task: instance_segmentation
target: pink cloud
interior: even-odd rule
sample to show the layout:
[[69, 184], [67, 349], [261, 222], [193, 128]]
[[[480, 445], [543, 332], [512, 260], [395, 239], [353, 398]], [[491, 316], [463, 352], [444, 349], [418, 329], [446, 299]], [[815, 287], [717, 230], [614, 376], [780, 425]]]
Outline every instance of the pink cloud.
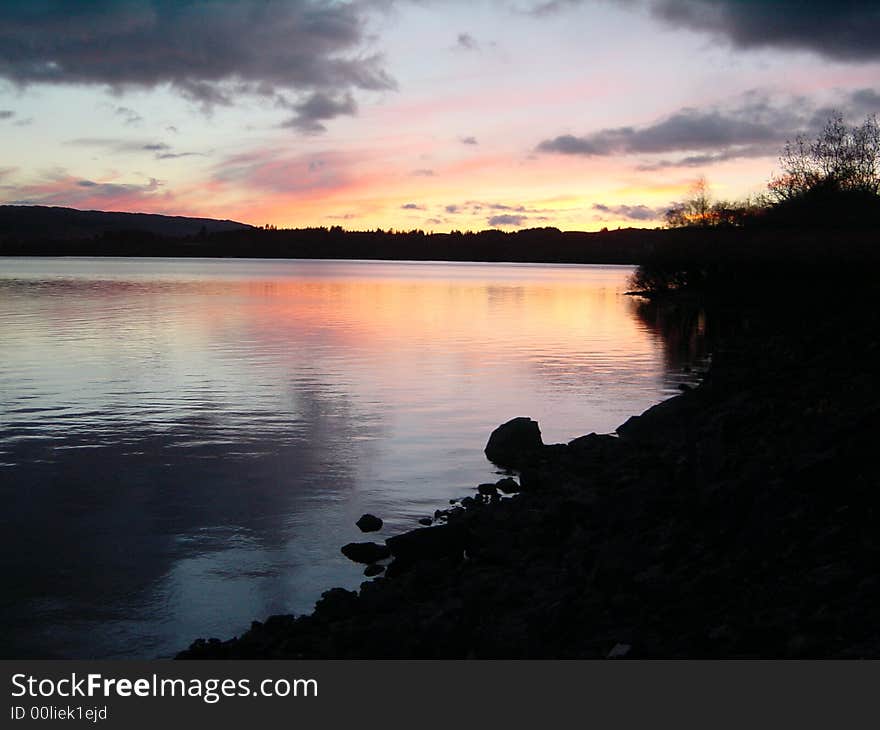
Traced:
[[41, 182], [5, 187], [6, 204], [62, 206], [86, 209], [119, 210], [134, 210], [150, 212], [168, 212], [176, 207], [175, 196], [158, 180], [152, 177], [146, 183], [123, 183], [112, 181], [98, 181], [72, 176], [66, 173], [58, 173]]

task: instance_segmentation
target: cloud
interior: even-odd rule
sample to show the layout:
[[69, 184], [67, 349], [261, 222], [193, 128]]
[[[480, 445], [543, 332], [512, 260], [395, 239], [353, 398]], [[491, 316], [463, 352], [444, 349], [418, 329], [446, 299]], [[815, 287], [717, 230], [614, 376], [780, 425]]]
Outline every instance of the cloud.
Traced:
[[812, 0], [808, 2], [743, 2], [739, 0], [651, 0], [650, 7], [654, 16], [673, 26], [708, 32], [726, 39], [736, 47], [743, 48], [771, 47], [813, 51], [829, 58], [846, 61], [868, 61], [880, 58], [880, 5], [862, 0]]
[[460, 138], [460, 142], [465, 145], [478, 145], [479, 143], [475, 137], [471, 136]]
[[582, 4], [582, 0], [546, 0], [535, 5], [526, 10], [526, 13], [535, 17], [545, 17], [557, 14], [572, 7]]
[[196, 156], [206, 156], [206, 153], [196, 152], [163, 152], [165, 153], [156, 154], [156, 159], [158, 160], [173, 159]]
[[666, 209], [651, 208], [644, 205], [638, 205], [634, 206], [626, 205], [610, 206], [597, 203], [592, 206], [592, 209], [604, 213], [631, 220], [645, 221], [650, 220], [656, 220], [661, 219]]
[[205, 153], [189, 151], [176, 153], [170, 145], [162, 142], [139, 140], [129, 140], [113, 138], [77, 138], [65, 142], [69, 145], [101, 148], [108, 154], [127, 154], [148, 152], [153, 154], [154, 158], [159, 160], [193, 156], [204, 156]]
[[267, 192], [275, 194], [300, 193], [322, 190], [333, 190], [345, 185], [351, 177], [351, 160], [341, 153], [325, 152], [288, 157], [278, 154], [277, 150], [269, 148], [234, 155], [217, 162], [212, 171], [212, 182], [219, 185]]
[[[735, 159], [739, 159], [772, 156], [778, 154], [779, 146], [763, 145], [739, 147], [715, 153], [711, 152], [689, 155], [674, 159], [662, 159], [637, 165], [636, 169], [640, 171], [655, 171], [672, 167], [683, 168], [696, 168], [705, 167]], [[778, 144], [783, 144], [782, 139]]]
[[459, 33], [457, 37], [456, 46], [459, 49], [469, 51], [474, 51], [479, 50], [479, 44], [471, 34], [467, 33]]
[[119, 106], [113, 111], [117, 115], [123, 117], [124, 123], [128, 125], [133, 125], [142, 121], [143, 117], [134, 110], [128, 107], [123, 106]]
[[85, 208], [116, 209], [143, 209], [156, 202], [166, 203], [172, 199], [171, 193], [163, 189], [163, 182], [151, 177], [147, 183], [131, 183], [103, 182], [72, 176], [61, 170], [40, 182], [8, 189], [13, 199], [6, 200], [7, 204], [20, 205], [52, 205]]
[[525, 221], [527, 221], [527, 217], [522, 215], [502, 214], [488, 218], [488, 223], [490, 227], [518, 226], [522, 226]]
[[15, 172], [19, 168], [13, 167], [0, 167], [0, 180], [4, 179], [4, 178], [9, 176]]
[[417, 169], [411, 172], [411, 176], [426, 177], [431, 177], [435, 176], [435, 171], [431, 169], [422, 168], [424, 169]]
[[323, 122], [342, 115], [354, 115], [358, 109], [351, 94], [347, 93], [338, 97], [322, 92], [315, 92], [303, 101], [290, 105], [295, 112], [295, 116], [285, 122], [282, 126], [291, 127], [307, 133], [316, 133], [326, 131]]
[[565, 135], [543, 141], [538, 146], [539, 151], [571, 155], [594, 156], [641, 153], [651, 154], [674, 151], [728, 148], [732, 146], [774, 143], [779, 139], [779, 122], [785, 122], [784, 127], [789, 129], [793, 121], [786, 112], [760, 117], [754, 104], [732, 110], [704, 110], [685, 108], [658, 122], [640, 128], [628, 127], [607, 128], [581, 137]]
[[[671, 26], [709, 33], [725, 40], [740, 49], [771, 48], [812, 51], [828, 58], [845, 61], [870, 61], [880, 58], [880, 7], [872, 0], [820, 0], [779, 2], [732, 0], [614, 0], [619, 6], [636, 8], [647, 6], [654, 17]], [[585, 0], [542, 0], [531, 5], [525, 12], [535, 17], [548, 17], [585, 4]]]
[[461, 211], [460, 206], [454, 204], [450, 204], [445, 206], [445, 212], [449, 214], [457, 214]]
[[[526, 212], [526, 207], [521, 205], [515, 206], [511, 206], [506, 204], [496, 203], [483, 203], [482, 206], [494, 210], [512, 211], [521, 212]], [[533, 210], [530, 212], [538, 212]]]
[[[396, 84], [384, 69], [382, 56], [365, 54], [368, 3], [315, 0], [290, 0], [283, 2], [176, 0], [83, 1], [43, 0], [39, 3], [4, 2], [0, 2], [0, 76], [18, 85], [38, 84], [99, 85], [118, 91], [167, 85], [201, 105], [229, 104], [237, 96], [248, 93], [270, 98], [287, 93], [301, 98], [294, 103], [302, 107], [292, 127], [312, 129], [321, 121], [343, 113], [354, 113], [355, 108], [346, 95], [353, 90], [389, 90]], [[328, 98], [338, 102], [334, 112], [325, 105]]]
[[401, 206], [401, 210], [416, 210], [421, 211], [426, 209], [424, 207], [414, 203], [407, 203]]
[[0, 110], [0, 120], [5, 120], [10, 119], [15, 116], [15, 112], [11, 110]]
[[666, 167], [698, 167], [740, 158], [750, 158], [776, 155], [785, 142], [800, 134], [813, 135], [837, 109], [850, 119], [859, 120], [867, 114], [880, 111], [880, 95], [874, 89], [866, 88], [839, 94], [834, 107], [818, 104], [804, 97], [790, 97], [774, 102], [764, 93], [753, 91], [743, 94], [733, 106], [702, 109], [684, 108], [654, 123], [639, 127], [629, 126], [602, 129], [582, 136], [567, 134], [544, 140], [537, 145], [537, 152], [588, 157], [618, 155], [667, 155], [680, 152], [680, 158], [652, 160], [638, 166], [643, 170], [654, 170]]
[[847, 104], [849, 113], [854, 116], [859, 117], [880, 112], [880, 93], [873, 89], [867, 88], [863, 88], [855, 91], [851, 93]]

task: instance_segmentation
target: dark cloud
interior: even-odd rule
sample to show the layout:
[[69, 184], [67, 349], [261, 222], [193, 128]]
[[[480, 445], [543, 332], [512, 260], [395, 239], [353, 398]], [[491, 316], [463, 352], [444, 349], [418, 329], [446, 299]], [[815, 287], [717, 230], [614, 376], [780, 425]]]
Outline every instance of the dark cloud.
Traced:
[[402, 204], [401, 209], [406, 210], [416, 210], [421, 211], [425, 209], [424, 207], [414, 203], [407, 203], [403, 205]]
[[646, 221], [649, 220], [657, 220], [661, 218], [665, 212], [665, 208], [661, 209], [653, 208], [643, 205], [630, 206], [626, 205], [610, 206], [597, 203], [592, 206], [592, 209], [601, 213], [612, 215], [630, 220]]
[[458, 214], [461, 210], [460, 206], [455, 204], [451, 204], [445, 206], [446, 213], [451, 214]]
[[[773, 156], [779, 152], [779, 146], [765, 145], [755, 145], [735, 148], [716, 153], [710, 152], [685, 156], [675, 159], [661, 159], [653, 162], [640, 164], [635, 168], [641, 171], [655, 171], [672, 167], [687, 168], [695, 168], [704, 167], [734, 159]], [[779, 145], [784, 144], [780, 140]]]
[[880, 111], [880, 94], [867, 88], [839, 94], [836, 106], [819, 105], [804, 97], [793, 97], [774, 103], [767, 95], [754, 91], [742, 95], [735, 106], [705, 109], [685, 108], [655, 123], [640, 127], [630, 126], [604, 129], [581, 136], [563, 135], [542, 141], [537, 147], [538, 152], [583, 156], [636, 155], [667, 155], [671, 153], [684, 153], [679, 158], [652, 160], [639, 166], [642, 170], [652, 170], [668, 167], [698, 167], [735, 159], [777, 155], [785, 142], [801, 134], [811, 135], [821, 128], [825, 121], [838, 111], [850, 119], [858, 120], [868, 114]]
[[813, 51], [830, 58], [848, 61], [866, 61], [880, 58], [880, 5], [873, 0], [784, 0], [777, 2], [744, 2], [740, 0], [649, 0], [653, 14], [671, 25], [709, 32], [729, 40], [734, 46], [742, 48], [773, 47]]
[[[647, 6], [655, 17], [672, 26], [710, 33], [728, 41], [737, 48], [774, 48], [811, 51], [829, 58], [846, 61], [868, 61], [880, 58], [880, 5], [874, 0], [751, 0], [615, 0], [616, 4], [626, 7]], [[525, 12], [536, 17], [546, 17], [586, 4], [586, 0], [542, 0], [531, 5]]]
[[479, 143], [475, 137], [471, 136], [467, 136], [460, 139], [461, 143], [467, 145], [478, 145]]
[[460, 33], [457, 37], [456, 46], [457, 48], [470, 51], [479, 50], [479, 44], [473, 36], [468, 33]]
[[880, 94], [874, 89], [866, 88], [852, 92], [849, 99], [848, 110], [853, 116], [863, 116], [880, 112]]
[[9, 119], [15, 116], [15, 112], [11, 110], [0, 110], [0, 120], [4, 120]]
[[522, 226], [527, 219], [527, 216], [507, 214], [500, 214], [489, 218], [488, 221], [489, 226], [493, 227], [518, 226]]
[[727, 148], [732, 146], [774, 143], [779, 137], [778, 130], [780, 121], [786, 122], [784, 128], [790, 128], [792, 121], [784, 111], [771, 118], [761, 118], [753, 104], [748, 106], [729, 111], [686, 108], [654, 124], [639, 128], [631, 127], [608, 128], [582, 137], [566, 135], [543, 141], [538, 146], [539, 151], [572, 155], [597, 156], [616, 154], [650, 154], [677, 151]]
[[283, 126], [292, 127], [307, 133], [316, 133], [325, 131], [324, 122], [342, 115], [355, 115], [357, 108], [354, 98], [349, 92], [337, 97], [323, 92], [315, 92], [301, 102], [290, 105], [296, 116], [284, 122]]
[[[317, 0], [289, 0], [281, 2], [178, 0], [77, 0], [43, 0], [37, 4], [0, 0], [0, 77], [21, 85], [38, 83], [103, 85], [119, 91], [133, 87], [146, 88], [167, 85], [202, 105], [226, 104], [246, 92], [271, 98], [284, 93], [303, 97], [294, 103], [303, 108], [290, 126], [312, 130], [324, 119], [355, 111], [346, 94], [354, 90], [386, 90], [396, 86], [377, 55], [364, 55], [367, 3]], [[336, 100], [335, 112], [327, 107], [326, 99]]]

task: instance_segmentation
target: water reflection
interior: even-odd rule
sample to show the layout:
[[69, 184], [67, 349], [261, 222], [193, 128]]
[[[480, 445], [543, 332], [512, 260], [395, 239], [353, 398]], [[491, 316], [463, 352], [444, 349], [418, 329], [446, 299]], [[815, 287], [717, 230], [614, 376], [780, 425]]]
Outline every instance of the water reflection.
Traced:
[[652, 331], [656, 333], [663, 348], [665, 368], [669, 378], [674, 382], [682, 382], [682, 375], [686, 383], [688, 372], [706, 367], [711, 349], [710, 341], [713, 334], [709, 327], [711, 321], [704, 306], [699, 301], [634, 298], [633, 305], [636, 316]]
[[693, 353], [664, 348], [665, 324], [623, 295], [629, 270], [619, 267], [234, 261], [0, 259], [0, 478], [2, 553], [0, 565], [9, 579], [0, 606], [5, 628], [0, 644], [2, 656], [118, 657], [167, 655], [201, 635], [227, 635], [272, 612], [306, 611], [329, 585], [358, 585], [361, 571], [339, 555], [338, 546], [359, 536], [353, 523], [364, 510], [384, 516], [388, 533], [404, 527], [493, 474], [481, 451], [491, 428], [514, 415], [539, 418], [547, 441], [563, 441], [590, 431], [607, 431], [673, 391]]

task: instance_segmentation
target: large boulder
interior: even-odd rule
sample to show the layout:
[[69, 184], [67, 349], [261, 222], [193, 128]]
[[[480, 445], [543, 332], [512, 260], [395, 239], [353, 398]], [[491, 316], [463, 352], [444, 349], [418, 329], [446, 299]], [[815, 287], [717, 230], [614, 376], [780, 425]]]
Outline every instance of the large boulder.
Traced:
[[397, 560], [414, 561], [452, 556], [460, 556], [464, 549], [464, 537], [460, 529], [448, 525], [417, 529], [391, 537], [386, 540], [389, 549]]
[[391, 556], [391, 551], [387, 546], [371, 542], [364, 542], [362, 543], [350, 543], [343, 546], [341, 551], [346, 557], [355, 562], [366, 564], [371, 564], [386, 559]]
[[537, 422], [527, 417], [517, 417], [501, 425], [492, 432], [485, 448], [485, 454], [490, 461], [502, 467], [517, 468], [528, 462], [530, 456], [541, 450], [544, 446], [539, 427]]

